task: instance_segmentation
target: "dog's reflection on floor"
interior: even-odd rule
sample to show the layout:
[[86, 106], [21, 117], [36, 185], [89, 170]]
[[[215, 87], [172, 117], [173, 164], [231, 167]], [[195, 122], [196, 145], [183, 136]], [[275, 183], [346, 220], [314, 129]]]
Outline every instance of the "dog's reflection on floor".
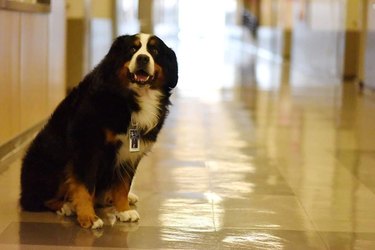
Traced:
[[36, 245], [72, 246], [91, 247], [115, 247], [128, 248], [128, 233], [131, 232], [137, 231], [139, 227], [139, 223], [120, 223], [116, 222], [116, 218], [109, 208], [105, 209], [101, 209], [100, 213], [105, 221], [105, 225], [102, 229], [92, 230], [81, 228], [76, 222], [74, 216], [70, 217], [58, 217], [59, 219], [53, 222], [36, 222], [28, 221], [27, 219], [31, 213], [21, 213], [20, 218], [22, 222], [12, 222], [0, 236], [0, 241], [7, 244]]

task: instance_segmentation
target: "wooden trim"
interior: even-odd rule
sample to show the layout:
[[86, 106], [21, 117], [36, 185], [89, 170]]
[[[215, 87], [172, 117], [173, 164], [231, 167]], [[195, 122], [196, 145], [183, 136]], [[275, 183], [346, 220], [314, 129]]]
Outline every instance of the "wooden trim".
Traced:
[[49, 13], [50, 11], [50, 0], [44, 0], [30, 1], [26, 2], [26, 1], [8, 0], [0, 0], [0, 9], [12, 10], [13, 11], [28, 12]]
[[0, 146], [0, 172], [6, 169], [10, 163], [22, 154], [25, 149], [34, 138], [44, 125], [46, 121], [44, 119], [43, 121], [37, 124], [31, 128], [23, 132], [9, 141], [1, 145]]

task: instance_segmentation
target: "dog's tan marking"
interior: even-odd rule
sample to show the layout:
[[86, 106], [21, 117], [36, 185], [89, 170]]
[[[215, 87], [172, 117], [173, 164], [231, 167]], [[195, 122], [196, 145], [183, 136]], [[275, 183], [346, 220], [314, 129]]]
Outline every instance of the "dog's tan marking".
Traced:
[[111, 144], [115, 144], [118, 140], [116, 138], [116, 134], [112, 131], [109, 129], [104, 129], [105, 137], [105, 139], [106, 143]]
[[84, 228], [90, 228], [98, 218], [96, 215], [94, 210], [93, 197], [86, 188], [84, 184], [80, 183], [74, 176], [70, 176], [67, 181], [68, 188], [68, 192], [69, 200], [71, 200], [74, 208], [77, 214], [77, 219], [80, 225]]
[[149, 45], [152, 46], [156, 46], [157, 44], [157, 39], [154, 37], [150, 37], [149, 41], [148, 42]]
[[[66, 201], [65, 200], [67, 195], [68, 189], [67, 183], [63, 181], [63, 182], [60, 183], [58, 190], [55, 196], [51, 199], [47, 201], [45, 201], [44, 205], [49, 209], [53, 211], [59, 211], [62, 207]], [[69, 166], [67, 168], [69, 172], [71, 169]]]
[[141, 45], [141, 41], [139, 37], [135, 37], [137, 38], [134, 40], [134, 45], [137, 47], [141, 47], [142, 43]]
[[153, 85], [152, 84], [151, 89], [161, 89], [164, 84], [165, 84], [165, 80], [164, 73], [162, 68], [159, 64], [155, 63], [155, 75], [159, 76], [158, 77], [155, 81]]
[[129, 202], [128, 198], [128, 194], [130, 189], [130, 184], [126, 183], [121, 183], [114, 185], [112, 188], [112, 195], [113, 203], [117, 211], [120, 212], [130, 210]]
[[123, 84], [125, 88], [128, 88], [130, 83], [129, 80], [128, 76], [129, 72], [129, 63], [131, 62], [127, 61], [123, 66], [124, 67], [121, 67], [117, 74], [118, 74], [119, 79], [120, 79]]

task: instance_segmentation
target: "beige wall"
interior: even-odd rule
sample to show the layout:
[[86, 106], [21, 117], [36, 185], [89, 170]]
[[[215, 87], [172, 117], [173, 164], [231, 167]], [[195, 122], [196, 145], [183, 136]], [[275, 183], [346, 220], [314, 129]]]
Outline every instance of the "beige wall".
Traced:
[[67, 72], [66, 70], [67, 85], [68, 91], [74, 87], [82, 80], [84, 76], [98, 64], [107, 52], [112, 42], [115, 35], [115, 10], [116, 0], [67, 0], [67, 37], [66, 41], [67, 49]]
[[48, 55], [48, 73], [49, 71], [48, 80], [48, 100], [49, 112], [52, 112], [64, 97], [66, 92], [66, 23], [66, 5], [65, 0], [60, 0], [58, 1], [52, 1], [52, 12], [49, 16], [49, 22]]
[[367, 31], [365, 55], [365, 66], [364, 73], [365, 77], [364, 79], [364, 83], [366, 87], [372, 89], [370, 90], [375, 90], [375, 10], [374, 5], [375, 7], [375, 1], [373, 0], [368, 0], [368, 3], [366, 7], [367, 15]]
[[271, 27], [275, 27], [276, 26], [277, 14], [275, 6], [277, 5], [277, 0], [263, 0], [261, 1], [260, 10], [261, 14], [260, 15], [260, 24], [263, 26]]
[[19, 47], [20, 23], [20, 15], [13, 12], [0, 10], [0, 34], [2, 34], [0, 37], [0, 62], [0, 117], [2, 117], [0, 123], [0, 144], [2, 144], [20, 131], [20, 91], [20, 51]]
[[260, 3], [260, 25], [268, 27], [278, 27], [282, 29], [291, 29], [293, 26], [293, 14], [292, 16], [293, 8], [293, 4], [295, 4], [295, 1], [275, 0], [262, 0]]
[[264, 0], [260, 2], [260, 27], [258, 31], [258, 46], [262, 49], [268, 51], [277, 56], [276, 58], [289, 59], [291, 52], [291, 39], [294, 19], [293, 18], [293, 4], [295, 4], [295, 1], [276, 0]]
[[356, 31], [360, 30], [360, 28], [362, 20], [361, 21], [362, 11], [361, 6], [364, 1], [362, 0], [346, 0], [346, 29], [350, 31]]
[[80, 82], [83, 77], [90, 69], [90, 48], [89, 44], [90, 40], [90, 22], [89, 22], [91, 14], [91, 0], [67, 0], [66, 21], [67, 28], [66, 39], [66, 55], [67, 65], [66, 69], [67, 89], [70, 90]]
[[112, 19], [114, 10], [114, 6], [115, 2], [114, 0], [91, 0], [92, 6], [92, 12], [91, 10], [92, 17], [99, 18], [103, 18]]
[[360, 69], [358, 68], [360, 58], [361, 16], [360, 0], [301, 0], [295, 4], [294, 16], [295, 22], [293, 33], [293, 41], [292, 60], [294, 65], [311, 74], [317, 74], [340, 79], [355, 79], [359, 74]]
[[11, 139], [20, 133], [30, 128], [48, 117], [50, 112], [64, 96], [65, 76], [64, 78], [65, 66], [65, 12], [64, 1], [53, 1], [51, 13], [46, 14], [36, 13], [24, 13], [13, 11], [0, 10], [0, 115], [1, 119], [0, 136], [0, 145]]
[[140, 31], [144, 33], [152, 33], [154, 32], [153, 27], [153, 6], [152, 1], [148, 0], [138, 0], [139, 4], [139, 10], [138, 14], [140, 22]]
[[115, 35], [115, 0], [91, 0], [91, 8], [90, 31], [91, 35], [90, 48], [90, 69], [94, 68], [103, 58], [107, 53], [114, 39]]
[[293, 32], [293, 39], [292, 62], [295, 67], [309, 74], [316, 74], [320, 76], [339, 78], [342, 70], [342, 56], [344, 37], [344, 21], [345, 13], [343, 12], [345, 4], [345, 0], [317, 0], [307, 1], [305, 0], [295, 5], [294, 16], [295, 24]]
[[295, 65], [300, 68], [309, 71], [309, 73], [321, 73], [327, 76], [342, 78], [353, 78], [358, 77], [360, 70], [361, 51], [362, 19], [363, 12], [361, 8], [363, 0], [296, 0], [292, 1], [278, 0], [262, 0], [260, 5], [261, 15], [261, 25], [258, 34], [258, 46], [279, 56], [285, 59], [291, 58]]
[[82, 18], [84, 18], [85, 14], [85, 1], [87, 2], [87, 0], [70, 0], [66, 0], [66, 4], [67, 8], [66, 13], [67, 19]]

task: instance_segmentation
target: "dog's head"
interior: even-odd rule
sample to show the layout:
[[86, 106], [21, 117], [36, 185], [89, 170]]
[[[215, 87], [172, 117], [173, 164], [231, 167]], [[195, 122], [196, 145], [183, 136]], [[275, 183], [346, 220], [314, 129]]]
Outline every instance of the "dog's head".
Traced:
[[172, 49], [171, 49], [159, 38], [156, 36], [142, 33], [130, 36], [128, 35], [118, 37], [111, 46], [111, 48], [103, 62], [113, 65], [121, 81], [131, 88], [143, 88], [162, 89], [168, 92], [176, 86], [178, 79], [178, 69], [176, 56]]

